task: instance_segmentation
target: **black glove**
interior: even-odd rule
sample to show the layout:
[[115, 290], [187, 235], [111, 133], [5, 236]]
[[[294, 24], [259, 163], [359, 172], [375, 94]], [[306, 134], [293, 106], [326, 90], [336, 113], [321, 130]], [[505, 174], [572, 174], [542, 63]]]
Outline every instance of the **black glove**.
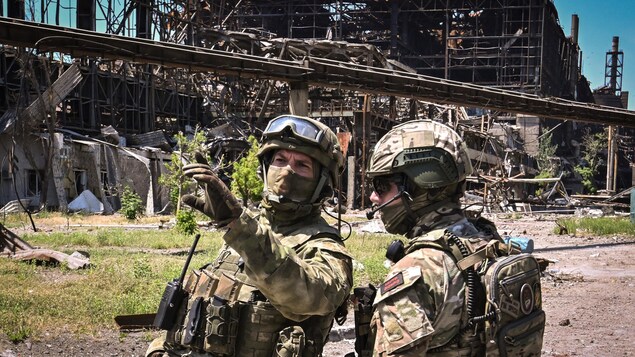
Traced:
[[205, 199], [191, 194], [182, 195], [182, 202], [202, 212], [222, 226], [232, 221], [241, 215], [243, 209], [241, 203], [231, 192], [225, 184], [212, 170], [203, 154], [196, 152], [195, 159], [197, 163], [183, 166], [183, 174], [188, 177], [193, 178], [205, 190]]

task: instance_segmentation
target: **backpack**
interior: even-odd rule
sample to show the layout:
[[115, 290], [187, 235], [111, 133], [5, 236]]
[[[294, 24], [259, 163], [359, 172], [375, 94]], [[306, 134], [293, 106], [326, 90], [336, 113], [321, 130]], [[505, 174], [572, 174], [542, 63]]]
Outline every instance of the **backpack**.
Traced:
[[542, 307], [542, 300], [540, 280], [540, 268], [537, 261], [530, 253], [496, 257], [484, 266], [485, 272], [481, 277], [481, 282], [484, 286], [486, 295], [485, 314], [481, 316], [484, 324], [483, 332], [486, 344], [486, 356], [540, 356], [546, 317]]
[[448, 230], [439, 232], [440, 238], [435, 240], [414, 241], [407, 249], [407, 253], [420, 248], [432, 248], [444, 250], [455, 259], [460, 270], [464, 273], [467, 286], [466, 303], [468, 322], [467, 327], [458, 333], [472, 334], [476, 331], [485, 347], [485, 356], [489, 357], [524, 356], [540, 356], [546, 319], [542, 306], [540, 278], [540, 267], [535, 257], [527, 253], [520, 253], [520, 249], [512, 242], [506, 243], [494, 232], [491, 240], [458, 237]]

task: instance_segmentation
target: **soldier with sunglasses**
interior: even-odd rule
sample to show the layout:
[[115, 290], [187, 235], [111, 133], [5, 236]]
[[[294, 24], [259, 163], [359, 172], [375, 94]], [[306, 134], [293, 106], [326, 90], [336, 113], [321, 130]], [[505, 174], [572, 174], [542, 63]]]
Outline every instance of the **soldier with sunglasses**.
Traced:
[[205, 198], [186, 194], [181, 200], [204, 213], [221, 225], [227, 225], [228, 231], [223, 237], [225, 244], [216, 260], [192, 272], [184, 285], [187, 293], [175, 322], [162, 337], [152, 342], [146, 356], [246, 356], [320, 357], [335, 318], [340, 319], [346, 316], [346, 303], [352, 283], [352, 263], [338, 230], [329, 225], [321, 216], [322, 203], [332, 195], [343, 166], [343, 158], [336, 135], [325, 125], [313, 119], [286, 114], [271, 120], [263, 133], [258, 155], [264, 187], [263, 200], [259, 209], [244, 208], [199, 154], [197, 163], [184, 166], [184, 175], [197, 181], [205, 193]]
[[[389, 247], [387, 256], [393, 263], [385, 280], [376, 290], [372, 305], [371, 331], [364, 345], [357, 345], [358, 355], [365, 356], [484, 356], [484, 345], [468, 317], [466, 276], [457, 265], [457, 259], [445, 249], [448, 236], [467, 238], [476, 241], [487, 241], [500, 238], [490, 221], [468, 219], [459, 202], [465, 191], [466, 178], [473, 171], [466, 147], [458, 133], [448, 126], [431, 120], [415, 120], [396, 126], [377, 142], [369, 162], [367, 175], [374, 185], [370, 199], [375, 206], [369, 216], [379, 211], [387, 232], [406, 236], [407, 241], [405, 245], [398, 239]], [[475, 304], [469, 309], [479, 309]]]

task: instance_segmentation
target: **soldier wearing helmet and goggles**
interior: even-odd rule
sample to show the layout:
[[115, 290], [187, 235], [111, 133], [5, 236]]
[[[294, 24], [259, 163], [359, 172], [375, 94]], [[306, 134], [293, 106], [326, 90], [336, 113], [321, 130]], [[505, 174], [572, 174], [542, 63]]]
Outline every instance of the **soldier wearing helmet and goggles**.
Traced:
[[468, 220], [458, 200], [464, 194], [466, 177], [471, 174], [472, 168], [465, 145], [458, 133], [446, 125], [430, 120], [415, 120], [396, 126], [377, 142], [369, 161], [367, 175], [374, 185], [370, 200], [375, 204], [370, 216], [378, 211], [388, 233], [404, 235], [408, 239], [405, 247], [399, 239], [389, 247], [387, 256], [393, 263], [384, 282], [377, 288], [373, 303], [372, 319], [370, 323], [371, 335], [358, 350], [359, 355], [386, 356], [484, 356], [484, 347], [469, 320], [467, 305], [468, 298], [466, 276], [457, 265], [457, 259], [444, 248], [450, 237], [467, 237], [478, 243], [500, 238], [491, 222]]
[[263, 133], [258, 156], [265, 185], [260, 209], [243, 208], [205, 162], [184, 166], [184, 175], [194, 178], [206, 193], [205, 199], [190, 195], [183, 196], [183, 202], [203, 212], [229, 229], [223, 237], [226, 244], [215, 261], [193, 272], [185, 284], [189, 296], [181, 305], [180, 317], [164, 336], [152, 342], [147, 352], [148, 356], [276, 356], [320, 357], [338, 308], [344, 307], [352, 284], [351, 258], [344, 246], [338, 230], [330, 226], [321, 216], [321, 204], [331, 196], [343, 165], [343, 158], [336, 135], [325, 125], [313, 119], [291, 115], [284, 115], [271, 120]]

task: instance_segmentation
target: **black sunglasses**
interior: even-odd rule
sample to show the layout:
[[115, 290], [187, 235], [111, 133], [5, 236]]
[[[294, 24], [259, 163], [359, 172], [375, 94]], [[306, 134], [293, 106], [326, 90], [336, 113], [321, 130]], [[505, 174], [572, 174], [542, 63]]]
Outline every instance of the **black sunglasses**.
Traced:
[[379, 176], [372, 179], [372, 183], [374, 191], [379, 195], [383, 195], [386, 192], [390, 191], [391, 187], [391, 183], [398, 184], [402, 182], [401, 177], [397, 176]]

